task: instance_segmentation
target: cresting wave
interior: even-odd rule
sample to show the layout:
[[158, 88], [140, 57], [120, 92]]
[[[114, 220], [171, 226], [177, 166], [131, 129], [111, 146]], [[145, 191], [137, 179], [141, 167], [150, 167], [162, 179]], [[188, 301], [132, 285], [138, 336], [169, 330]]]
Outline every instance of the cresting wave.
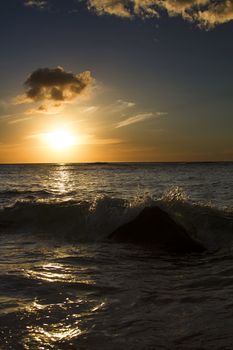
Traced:
[[14, 196], [12, 197], [22, 195], [26, 197], [27, 195], [31, 195], [35, 196], [35, 197], [40, 195], [41, 196], [47, 196], [51, 195], [51, 192], [44, 190], [33, 191], [27, 190], [26, 191], [15, 189], [10, 189], [8, 190], [4, 190], [0, 191], [0, 196], [9, 197]]
[[[24, 199], [28, 199], [33, 198], [31, 199], [43, 198], [47, 198], [52, 197], [56, 196], [54, 195], [59, 196], [59, 194], [53, 191], [43, 190], [39, 190], [35, 191], [31, 190], [27, 190], [10, 189], [8, 190], [4, 190], [0, 191], [0, 200], [2, 196], [3, 197], [7, 198], [12, 197], [19, 197]], [[65, 193], [67, 195], [65, 196], [70, 196], [76, 193], [75, 191], [69, 191]], [[60, 195], [63, 196], [63, 194]]]
[[173, 219], [183, 225], [191, 236], [199, 240], [209, 249], [216, 249], [229, 246], [230, 242], [233, 242], [233, 213], [229, 211], [221, 211], [210, 207], [190, 203], [182, 197], [178, 196], [170, 197], [166, 195], [162, 199], [156, 200], [147, 195], [143, 197], [135, 199], [131, 201], [103, 196], [99, 197], [92, 201], [69, 201], [63, 202], [29, 201], [18, 201], [12, 206], [0, 210], [0, 233], [19, 233], [42, 234], [46, 237], [60, 237], [68, 240], [81, 241], [99, 241], [103, 240], [114, 230], [121, 225], [135, 218], [144, 207], [149, 206], [157, 205], [171, 215]]

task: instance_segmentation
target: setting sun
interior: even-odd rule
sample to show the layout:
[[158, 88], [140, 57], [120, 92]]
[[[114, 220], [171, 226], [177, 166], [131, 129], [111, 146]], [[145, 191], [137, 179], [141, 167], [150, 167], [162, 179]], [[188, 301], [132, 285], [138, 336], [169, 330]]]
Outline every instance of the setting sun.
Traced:
[[0, 0], [0, 263], [0, 350], [21, 349], [69, 349], [108, 350], [120, 349], [233, 350], [233, 271], [232, 267], [233, 253], [233, 50], [233, 0]]
[[76, 138], [70, 131], [63, 129], [58, 129], [45, 134], [45, 139], [46, 141], [53, 149], [58, 150], [63, 150], [68, 149], [77, 144], [77, 142]]

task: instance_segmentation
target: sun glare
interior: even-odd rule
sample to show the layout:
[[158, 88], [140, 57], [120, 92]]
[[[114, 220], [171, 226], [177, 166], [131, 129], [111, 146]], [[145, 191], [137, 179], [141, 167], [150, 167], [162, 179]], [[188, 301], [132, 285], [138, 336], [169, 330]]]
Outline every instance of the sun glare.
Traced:
[[76, 138], [72, 134], [70, 131], [63, 129], [58, 129], [56, 130], [55, 130], [46, 134], [45, 137], [47, 142], [53, 149], [58, 150], [63, 150], [68, 149], [75, 145], [77, 142]]

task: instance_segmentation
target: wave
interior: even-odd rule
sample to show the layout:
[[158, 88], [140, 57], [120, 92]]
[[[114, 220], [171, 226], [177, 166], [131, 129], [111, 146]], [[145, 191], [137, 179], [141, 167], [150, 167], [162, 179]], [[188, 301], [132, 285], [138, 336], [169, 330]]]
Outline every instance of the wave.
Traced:
[[7, 197], [12, 197], [32, 195], [36, 197], [37, 196], [50, 196], [52, 193], [46, 190], [40, 190], [36, 191], [30, 190], [25, 190], [12, 189], [8, 190], [4, 190], [0, 191], [0, 196]]
[[77, 195], [77, 191], [67, 191], [63, 193], [57, 193], [56, 191], [42, 190], [31, 190], [27, 189], [23, 190], [15, 189], [8, 189], [0, 191], [0, 202], [4, 203], [8, 202], [6, 203], [13, 205], [18, 202], [21, 201], [25, 202], [27, 201], [31, 202], [43, 200], [49, 200], [50, 202], [57, 199], [62, 198], [63, 200], [67, 198], [72, 198], [72, 197]]
[[174, 220], [178, 222], [184, 226], [191, 236], [199, 240], [209, 249], [215, 249], [230, 245], [229, 242], [233, 242], [233, 213], [229, 211], [219, 210], [213, 208], [209, 206], [190, 203], [180, 192], [173, 191], [172, 193], [167, 193], [161, 198], [156, 200], [152, 198], [147, 194], [141, 197], [137, 197], [131, 200], [122, 199], [103, 196], [96, 197], [93, 201], [78, 201], [70, 200], [65, 202], [27, 201], [19, 201], [10, 207], [0, 210], [0, 233], [19, 233], [42, 234], [54, 237], [58, 236], [68, 239], [82, 241], [100, 241], [104, 239], [119, 226], [135, 218], [144, 207], [156, 205], [170, 214]]

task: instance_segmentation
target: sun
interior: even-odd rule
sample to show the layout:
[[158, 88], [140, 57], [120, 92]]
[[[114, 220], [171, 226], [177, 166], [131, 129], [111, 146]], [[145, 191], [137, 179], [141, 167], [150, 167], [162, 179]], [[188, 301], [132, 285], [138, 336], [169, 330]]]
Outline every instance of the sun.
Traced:
[[46, 143], [47, 142], [49, 146], [56, 150], [64, 150], [68, 149], [77, 144], [77, 140], [75, 136], [68, 130], [64, 129], [58, 129], [45, 134]]

